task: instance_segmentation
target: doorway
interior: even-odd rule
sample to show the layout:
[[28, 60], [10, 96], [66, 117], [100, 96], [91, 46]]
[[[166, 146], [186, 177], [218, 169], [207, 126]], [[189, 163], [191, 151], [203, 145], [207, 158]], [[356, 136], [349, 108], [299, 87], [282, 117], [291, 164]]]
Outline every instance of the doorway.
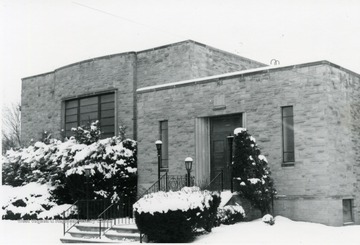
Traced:
[[233, 135], [234, 129], [242, 126], [242, 114], [232, 114], [234, 115], [229, 115], [210, 118], [210, 176], [210, 180], [212, 180], [223, 170], [224, 181], [223, 184], [225, 189], [230, 189], [231, 184], [230, 157], [229, 158], [230, 151], [227, 140], [227, 136]]

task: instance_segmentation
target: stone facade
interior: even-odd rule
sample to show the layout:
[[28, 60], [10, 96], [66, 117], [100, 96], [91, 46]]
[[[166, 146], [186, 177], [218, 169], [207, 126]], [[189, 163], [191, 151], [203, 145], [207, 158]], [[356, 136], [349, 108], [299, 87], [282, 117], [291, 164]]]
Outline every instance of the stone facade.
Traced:
[[130, 52], [106, 56], [83, 61], [62, 67], [52, 72], [24, 78], [22, 84], [22, 140], [26, 145], [31, 139], [40, 140], [43, 131], [48, 131], [56, 138], [60, 138], [60, 131], [64, 127], [63, 108], [64, 101], [81, 96], [85, 96], [107, 91], [116, 91], [117, 106], [116, 110], [118, 127], [121, 123], [128, 128], [128, 137], [136, 138], [136, 89], [143, 87], [211, 75], [221, 74], [232, 71], [254, 68], [264, 66], [264, 64], [216, 49], [193, 41], [189, 40], [139, 52]]
[[[269, 162], [278, 193], [275, 203], [275, 213], [297, 220], [303, 220], [333, 225], [343, 225], [342, 199], [353, 199], [354, 222], [360, 224], [359, 187], [359, 118], [360, 79], [358, 75], [343, 70], [328, 62], [317, 62], [302, 65], [267, 69], [251, 72], [241, 72], [237, 75], [183, 82], [175, 85], [138, 90], [138, 104], [139, 184], [144, 189], [157, 179], [156, 157], [153, 142], [157, 139], [159, 132], [159, 121], [168, 119], [169, 131], [169, 174], [181, 174], [185, 172], [183, 161], [188, 156], [195, 158], [194, 176], [201, 176], [197, 171], [202, 171], [204, 163], [197, 156], [197, 151], [203, 151], [197, 147], [196, 119], [238, 113], [244, 113], [246, 128], [255, 138]], [[295, 146], [295, 163], [287, 167], [282, 164], [282, 135], [281, 110], [282, 106], [294, 106]], [[219, 95], [225, 99], [220, 110], [214, 102]]]
[[[116, 126], [122, 124], [128, 127], [128, 136], [138, 140], [138, 192], [141, 193], [157, 180], [157, 157], [154, 143], [159, 137], [159, 121], [168, 120], [169, 136], [169, 174], [185, 175], [184, 162], [185, 157], [190, 156], [195, 160], [193, 171], [197, 182], [200, 186], [209, 181], [209, 122], [212, 117], [242, 113], [243, 125], [257, 140], [262, 152], [268, 159], [278, 194], [274, 202], [275, 214], [283, 215], [292, 219], [316, 222], [332, 225], [343, 225], [343, 199], [352, 199], [354, 223], [360, 224], [360, 76], [326, 61], [302, 64], [294, 66], [272, 67], [192, 41], [185, 41], [148, 50], [112, 55], [84, 61], [63, 67], [52, 72], [23, 79], [22, 96], [22, 141], [37, 140], [44, 129], [52, 133], [56, 139], [60, 137], [60, 131], [64, 124], [64, 100], [109, 91], [116, 91]], [[281, 110], [282, 106], [293, 106], [294, 114], [295, 149], [295, 163], [285, 166], [282, 161], [282, 131]]]

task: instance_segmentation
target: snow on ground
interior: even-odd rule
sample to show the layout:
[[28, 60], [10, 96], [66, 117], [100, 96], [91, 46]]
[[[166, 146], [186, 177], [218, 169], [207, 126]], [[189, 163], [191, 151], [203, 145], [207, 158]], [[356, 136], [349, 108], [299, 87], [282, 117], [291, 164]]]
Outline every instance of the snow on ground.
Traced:
[[[351, 244], [360, 244], [360, 225], [340, 227], [332, 227], [314, 223], [298, 222], [292, 221], [284, 217], [276, 216], [275, 225], [271, 226], [263, 223], [261, 219], [250, 222], [244, 222], [231, 225], [224, 225], [214, 228], [211, 233], [197, 237], [193, 243], [208, 244], [206, 243], [217, 244], [235, 243], [240, 244], [274, 244], [278, 245], [299, 244]], [[59, 239], [62, 235], [62, 223], [59, 221], [44, 221], [39, 223], [38, 221], [27, 222], [2, 220], [0, 223], [0, 238], [1, 244], [61, 244]]]
[[222, 244], [227, 243], [250, 244], [348, 244], [360, 244], [360, 227], [359, 225], [340, 227], [332, 227], [319, 224], [303, 222], [295, 222], [281, 216], [277, 216], [275, 219], [275, 225], [271, 226], [262, 222], [260, 219], [250, 222], [243, 222], [232, 225], [224, 225], [214, 228], [211, 233], [197, 237], [194, 243], [209, 243]]
[[40, 221], [32, 220], [16, 221], [4, 220], [0, 220], [0, 243], [5, 245], [6, 244], [19, 244], [23, 245], [28, 244], [50, 245], [55, 244], [62, 244], [60, 241], [60, 237], [62, 236], [63, 228], [62, 224], [60, 220], [44, 220]]

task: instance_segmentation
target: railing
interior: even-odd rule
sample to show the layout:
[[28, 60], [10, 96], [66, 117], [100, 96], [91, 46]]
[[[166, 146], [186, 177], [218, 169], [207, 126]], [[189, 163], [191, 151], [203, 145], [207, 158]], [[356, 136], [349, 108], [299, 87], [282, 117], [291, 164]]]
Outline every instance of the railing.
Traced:
[[78, 201], [77, 201], [73, 204], [66, 210], [62, 213], [63, 223], [63, 233], [64, 235], [74, 226], [79, 222], [79, 214], [77, 206]]
[[[168, 175], [167, 188], [167, 190], [176, 191], [181, 190], [183, 187], [187, 186], [187, 180], [188, 182], [187, 175]], [[191, 177], [190, 178], [190, 186], [194, 186], [195, 184], [195, 177], [193, 176]]]
[[204, 189], [214, 191], [223, 191], [224, 187], [224, 177], [223, 170], [221, 170], [220, 173], [217, 174]]
[[[113, 226], [117, 224], [129, 224], [133, 223], [133, 219], [132, 202], [131, 198], [126, 195], [125, 195], [121, 197], [119, 202], [113, 203], [111, 204], [107, 207], [99, 214], [97, 218], [99, 221], [99, 237], [101, 238], [102, 235]], [[103, 229], [105, 231], [102, 233]]]
[[[137, 200], [138, 200], [144, 196], [144, 195], [160, 191], [168, 191], [168, 175], [166, 171], [165, 174], [162, 176], [161, 176], [159, 180], [158, 180], [149, 187], [145, 192], [140, 195], [137, 196]], [[160, 186], [159, 184], [160, 181]]]

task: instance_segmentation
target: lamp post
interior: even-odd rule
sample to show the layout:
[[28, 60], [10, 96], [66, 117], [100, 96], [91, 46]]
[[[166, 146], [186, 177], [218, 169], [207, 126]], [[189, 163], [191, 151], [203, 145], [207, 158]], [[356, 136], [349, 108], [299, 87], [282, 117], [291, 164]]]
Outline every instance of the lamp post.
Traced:
[[190, 187], [190, 174], [192, 167], [193, 159], [191, 157], [187, 157], [185, 160], [185, 167], [187, 171], [187, 186]]
[[89, 179], [91, 172], [91, 168], [88, 166], [87, 166], [83, 169], [85, 170], [86, 184], [86, 217], [88, 221], [89, 218]]
[[160, 191], [160, 176], [161, 160], [161, 155], [162, 141], [160, 140], [158, 140], [154, 143], [156, 144], [158, 159], [158, 191]]
[[229, 158], [230, 174], [230, 178], [231, 176], [230, 182], [231, 192], [233, 192], [233, 171], [232, 160], [232, 156], [233, 144], [234, 136], [230, 135], [226, 137], [228, 138], [227, 139], [229, 148]]

